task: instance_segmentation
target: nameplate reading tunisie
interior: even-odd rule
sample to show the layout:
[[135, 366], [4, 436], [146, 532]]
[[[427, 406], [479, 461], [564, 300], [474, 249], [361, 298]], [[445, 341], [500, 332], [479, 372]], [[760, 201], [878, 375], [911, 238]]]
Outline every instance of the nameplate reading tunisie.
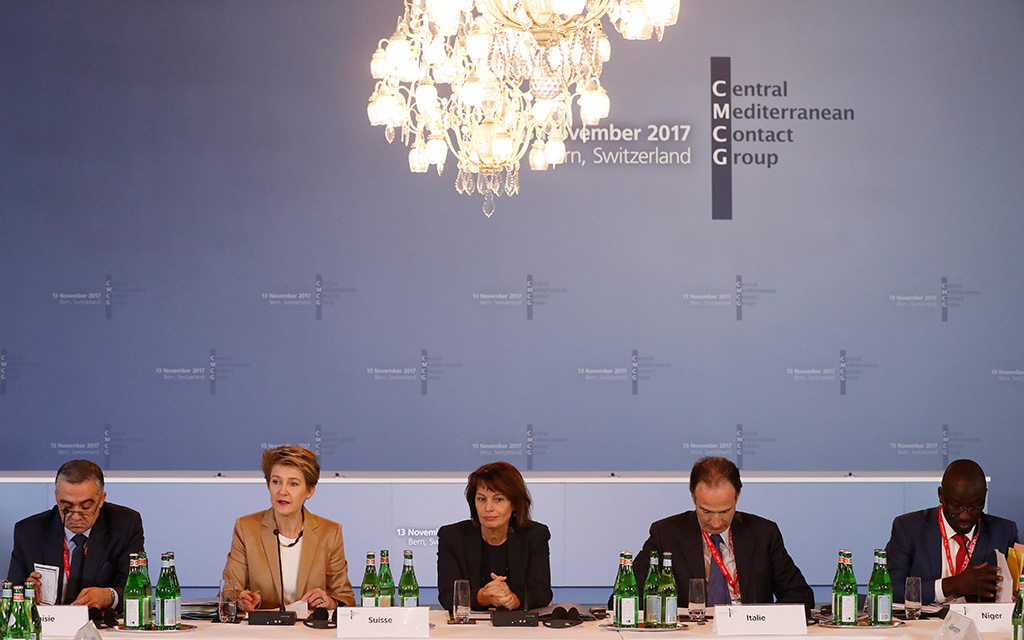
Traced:
[[42, 637], [59, 637], [63, 636], [74, 637], [79, 630], [88, 623], [88, 608], [83, 605], [39, 605], [38, 609], [42, 625]]
[[412, 608], [390, 607], [345, 607], [337, 609], [337, 638], [429, 638], [429, 607], [422, 606]]
[[973, 620], [951, 609], [943, 621], [940, 629], [934, 634], [934, 640], [983, 640]]
[[804, 605], [799, 604], [773, 604], [769, 605], [715, 605], [713, 630], [719, 635], [807, 635], [807, 629]]
[[977, 629], [980, 633], [997, 632], [1004, 632], [1010, 629], [1012, 613], [1014, 605], [1013, 601], [1005, 603], [953, 603], [949, 605], [950, 611], [966, 616], [974, 622]]

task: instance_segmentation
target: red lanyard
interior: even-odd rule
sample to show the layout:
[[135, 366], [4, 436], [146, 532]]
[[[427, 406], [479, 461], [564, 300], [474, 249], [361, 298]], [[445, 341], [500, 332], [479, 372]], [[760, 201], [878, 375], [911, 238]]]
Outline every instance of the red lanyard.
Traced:
[[957, 575], [966, 569], [973, 554], [978, 538], [977, 531], [967, 548], [964, 560], [960, 567], [955, 567], [950, 548], [949, 539], [947, 535], [943, 514], [940, 508], [938, 517], [948, 566], [952, 575]]
[[[701, 528], [702, 536], [714, 559], [730, 586], [731, 591], [733, 595], [739, 596], [739, 588], [736, 576], [731, 575], [727, 569], [716, 545], [712, 542], [708, 533]], [[735, 559], [732, 531], [730, 527], [729, 542], [729, 546]]]

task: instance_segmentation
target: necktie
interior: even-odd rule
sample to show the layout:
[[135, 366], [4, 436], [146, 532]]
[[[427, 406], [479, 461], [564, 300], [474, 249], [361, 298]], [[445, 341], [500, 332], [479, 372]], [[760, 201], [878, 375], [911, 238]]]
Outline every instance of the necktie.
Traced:
[[78, 533], [72, 539], [75, 545], [70, 564], [70, 573], [64, 599], [66, 605], [73, 602], [77, 597], [81, 589], [82, 581], [81, 579], [84, 565], [85, 545], [87, 538], [84, 534]]
[[968, 542], [965, 534], [958, 534], [954, 536], [959, 546], [955, 560], [956, 566], [951, 568], [951, 574], [955, 575], [960, 572], [960, 568], [963, 566], [967, 556], [967, 552]]
[[[731, 604], [731, 599], [728, 588], [727, 581], [714, 557], [712, 557], [709, 569], [709, 584], [707, 600], [707, 606], [722, 605]], [[721, 534], [714, 534], [709, 537], [715, 546], [715, 550], [721, 554], [721, 544], [723, 541]]]

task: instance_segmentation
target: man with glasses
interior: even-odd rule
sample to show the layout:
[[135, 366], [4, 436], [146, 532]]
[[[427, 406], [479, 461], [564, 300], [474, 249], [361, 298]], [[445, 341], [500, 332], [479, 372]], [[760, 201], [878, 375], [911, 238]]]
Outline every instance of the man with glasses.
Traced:
[[39, 590], [41, 575], [36, 569], [37, 564], [58, 568], [56, 603], [115, 609], [121, 601], [129, 569], [129, 553], [144, 551], [144, 533], [140, 514], [132, 509], [106, 502], [102, 469], [89, 460], [72, 460], [61, 466], [56, 475], [55, 488], [56, 505], [51, 509], [20, 521], [15, 525], [14, 542], [8, 577], [15, 584], [33, 582]]
[[1000, 579], [996, 563], [995, 549], [1004, 553], [1019, 540], [1015, 522], [983, 513], [987, 492], [985, 475], [981, 467], [972, 460], [962, 459], [951, 462], [944, 472], [938, 492], [939, 506], [902, 515], [894, 519], [890, 540], [887, 546], [889, 569], [896, 601], [904, 601], [905, 579], [909, 576], [920, 576], [922, 584], [922, 602], [942, 603], [960, 599], [977, 602], [994, 601]]

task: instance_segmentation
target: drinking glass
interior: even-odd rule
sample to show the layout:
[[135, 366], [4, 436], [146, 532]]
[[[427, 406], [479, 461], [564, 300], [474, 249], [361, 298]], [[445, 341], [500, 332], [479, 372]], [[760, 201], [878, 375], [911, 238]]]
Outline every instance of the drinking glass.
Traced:
[[224, 580], [220, 580], [220, 589], [218, 593], [218, 617], [221, 622], [226, 623], [234, 623], [237, 615], [237, 609], [236, 594], [228, 588]]
[[706, 580], [703, 578], [692, 578], [689, 582], [688, 612], [690, 620], [700, 624], [704, 624], [706, 613]]
[[912, 577], [906, 578], [905, 595], [905, 615], [907, 620], [915, 620], [919, 618], [922, 605], [921, 577]]
[[453, 615], [456, 623], [465, 624], [469, 622], [471, 607], [471, 599], [470, 582], [467, 580], [457, 580], [454, 582]]

